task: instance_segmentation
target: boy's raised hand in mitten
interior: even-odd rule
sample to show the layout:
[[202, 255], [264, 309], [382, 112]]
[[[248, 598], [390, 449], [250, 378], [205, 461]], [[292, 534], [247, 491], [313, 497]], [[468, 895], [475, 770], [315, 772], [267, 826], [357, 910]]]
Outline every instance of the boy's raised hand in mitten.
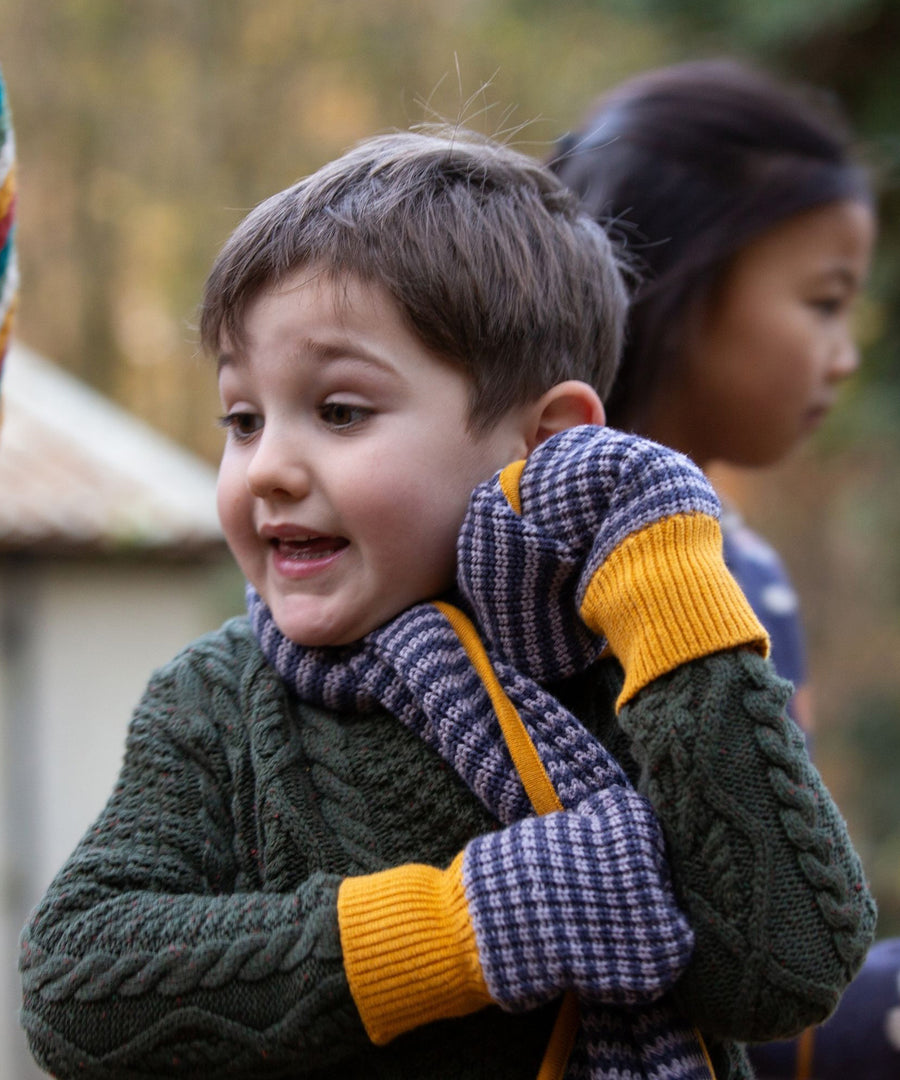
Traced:
[[725, 565], [722, 554], [718, 498], [701, 470], [683, 455], [645, 439], [604, 427], [581, 426], [556, 434], [536, 448], [527, 460], [515, 463], [475, 490], [459, 540], [459, 586], [491, 648], [537, 679], [557, 679], [586, 665], [596, 654], [603, 638], [626, 670], [620, 706], [651, 680], [691, 659], [741, 645], [766, 653], [767, 635]]

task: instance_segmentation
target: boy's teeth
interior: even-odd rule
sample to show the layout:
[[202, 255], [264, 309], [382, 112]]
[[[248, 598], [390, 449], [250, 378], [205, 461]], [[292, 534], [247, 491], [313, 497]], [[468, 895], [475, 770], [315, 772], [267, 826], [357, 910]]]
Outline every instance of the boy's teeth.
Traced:
[[309, 559], [320, 558], [335, 552], [345, 545], [345, 541], [335, 538], [320, 537], [306, 540], [283, 540], [279, 542], [279, 547], [293, 558], [300, 559]]

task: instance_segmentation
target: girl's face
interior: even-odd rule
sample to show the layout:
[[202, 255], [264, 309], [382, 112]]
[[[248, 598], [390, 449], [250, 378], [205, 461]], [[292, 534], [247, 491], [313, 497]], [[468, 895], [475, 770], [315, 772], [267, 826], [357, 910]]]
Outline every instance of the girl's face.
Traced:
[[848, 200], [806, 212], [772, 228], [743, 248], [690, 326], [678, 373], [652, 403], [646, 428], [648, 434], [691, 455], [702, 467], [716, 460], [749, 467], [776, 462], [819, 425], [835, 402], [841, 383], [856, 370], [860, 358], [852, 337], [851, 316], [854, 303], [867, 276], [876, 230], [874, 215], [867, 205]]

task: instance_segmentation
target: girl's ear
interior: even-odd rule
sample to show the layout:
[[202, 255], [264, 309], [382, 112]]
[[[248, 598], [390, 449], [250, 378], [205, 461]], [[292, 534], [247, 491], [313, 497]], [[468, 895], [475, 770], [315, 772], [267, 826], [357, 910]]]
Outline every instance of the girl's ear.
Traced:
[[597, 392], [587, 383], [575, 380], [569, 380], [552, 386], [535, 404], [531, 410], [528, 437], [528, 448], [529, 452], [552, 435], [572, 427], [589, 424], [601, 426], [605, 424], [605, 411]]

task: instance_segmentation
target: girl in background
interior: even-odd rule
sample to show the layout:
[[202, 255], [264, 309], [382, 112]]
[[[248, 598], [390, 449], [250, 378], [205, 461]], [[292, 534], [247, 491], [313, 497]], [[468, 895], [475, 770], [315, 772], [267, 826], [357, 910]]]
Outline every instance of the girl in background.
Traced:
[[[763, 466], [777, 463], [820, 424], [859, 361], [851, 326], [852, 309], [867, 275], [876, 229], [874, 203], [868, 175], [855, 158], [849, 129], [832, 107], [731, 60], [688, 63], [638, 76], [605, 95], [577, 131], [561, 138], [550, 166], [581, 197], [588, 210], [618, 238], [635, 275], [626, 349], [619, 375], [606, 404], [607, 422], [680, 449], [705, 468], [717, 462], [740, 466]], [[900, 1075], [900, 942], [881, 942], [828, 1023], [790, 1043], [755, 1048], [753, 1055], [760, 1076], [834, 1078], [858, 1075], [873, 1080]], [[771, 635], [773, 663], [796, 687], [791, 711], [808, 736], [811, 726], [801, 626], [794, 592], [778, 555], [730, 510], [722, 521], [727, 562]]]

